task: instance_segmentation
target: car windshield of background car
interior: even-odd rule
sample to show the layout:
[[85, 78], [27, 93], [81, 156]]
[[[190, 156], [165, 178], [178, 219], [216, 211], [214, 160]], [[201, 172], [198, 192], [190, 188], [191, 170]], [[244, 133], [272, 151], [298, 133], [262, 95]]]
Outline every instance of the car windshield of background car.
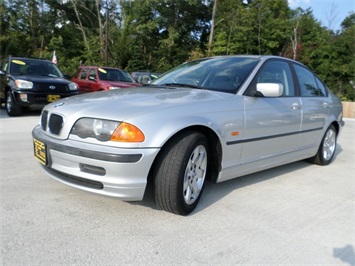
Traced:
[[15, 59], [11, 61], [11, 66], [10, 73], [14, 75], [38, 76], [60, 77], [61, 77], [62, 79], [63, 75], [59, 69], [53, 64], [49, 62], [42, 61], [26, 60], [22, 60], [24, 59], [18, 60]]
[[121, 71], [117, 69], [104, 68], [100, 68], [97, 70], [99, 70], [98, 72], [100, 80], [112, 81], [131, 82], [135, 82], [129, 77], [128, 72], [126, 76], [122, 71]]
[[259, 61], [260, 59], [243, 57], [229, 57], [227, 58], [221, 57], [192, 61], [181, 65], [175, 68], [171, 71], [151, 82], [154, 85], [167, 85], [172, 86], [176, 84], [180, 86], [186, 83], [186, 87], [194, 86], [209, 90], [233, 93], [237, 92], [241, 85], [245, 80]]

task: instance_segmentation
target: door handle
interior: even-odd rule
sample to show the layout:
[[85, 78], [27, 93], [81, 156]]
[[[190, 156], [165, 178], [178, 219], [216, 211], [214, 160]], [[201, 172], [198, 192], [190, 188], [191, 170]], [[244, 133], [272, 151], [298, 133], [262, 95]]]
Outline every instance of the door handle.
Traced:
[[323, 102], [322, 105], [322, 107], [327, 108], [329, 107], [329, 103], [325, 102]]
[[296, 110], [296, 109], [300, 109], [301, 105], [298, 103], [294, 103], [291, 105], [291, 109]]

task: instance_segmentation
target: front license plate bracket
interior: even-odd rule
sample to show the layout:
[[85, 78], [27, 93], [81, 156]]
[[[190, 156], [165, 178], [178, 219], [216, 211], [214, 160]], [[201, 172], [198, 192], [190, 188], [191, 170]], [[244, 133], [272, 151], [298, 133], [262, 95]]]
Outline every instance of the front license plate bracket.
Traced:
[[46, 145], [42, 142], [34, 138], [33, 140], [34, 146], [34, 153], [35, 157], [42, 165], [46, 165], [47, 163]]

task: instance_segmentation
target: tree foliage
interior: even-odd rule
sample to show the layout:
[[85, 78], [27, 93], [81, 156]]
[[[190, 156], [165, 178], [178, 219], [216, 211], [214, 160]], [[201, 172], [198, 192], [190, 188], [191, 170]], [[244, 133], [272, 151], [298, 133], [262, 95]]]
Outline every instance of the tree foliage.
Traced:
[[[141, 69], [163, 72], [185, 61], [210, 55], [255, 54], [270, 54], [293, 58], [305, 64], [315, 71], [327, 84], [330, 89], [344, 100], [354, 101], [355, 69], [355, 13], [350, 14], [342, 23], [340, 30], [334, 31], [321, 25], [314, 17], [311, 9], [290, 9], [287, 0], [119, 0], [0, 0], [0, 60], [9, 55], [45, 58], [50, 59], [55, 50], [62, 72], [72, 74], [79, 65], [107, 65], [126, 69], [130, 71]], [[211, 19], [215, 1], [216, 6], [211, 43], [209, 48], [209, 37], [212, 26]]]

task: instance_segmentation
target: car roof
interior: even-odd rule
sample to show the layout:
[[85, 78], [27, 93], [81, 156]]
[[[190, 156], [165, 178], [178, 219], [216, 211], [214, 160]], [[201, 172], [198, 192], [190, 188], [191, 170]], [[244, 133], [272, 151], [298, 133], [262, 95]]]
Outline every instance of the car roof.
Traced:
[[38, 61], [51, 62], [50, 60], [43, 58], [35, 58], [19, 57], [15, 57], [11, 56], [10, 59], [13, 60], [25, 60]]
[[78, 68], [98, 68], [113, 69], [117, 69], [122, 71], [126, 71], [124, 70], [119, 68], [113, 67], [99, 66], [81, 66]]
[[295, 63], [303, 66], [307, 68], [309, 68], [303, 64], [302, 63], [292, 59], [285, 57], [273, 55], [222, 55], [220, 56], [214, 56], [197, 59], [191, 61], [196, 61], [202, 59], [209, 59], [228, 58], [233, 58], [231, 57], [238, 58], [251, 58], [258, 59], [264, 61], [271, 59], [279, 59]]

